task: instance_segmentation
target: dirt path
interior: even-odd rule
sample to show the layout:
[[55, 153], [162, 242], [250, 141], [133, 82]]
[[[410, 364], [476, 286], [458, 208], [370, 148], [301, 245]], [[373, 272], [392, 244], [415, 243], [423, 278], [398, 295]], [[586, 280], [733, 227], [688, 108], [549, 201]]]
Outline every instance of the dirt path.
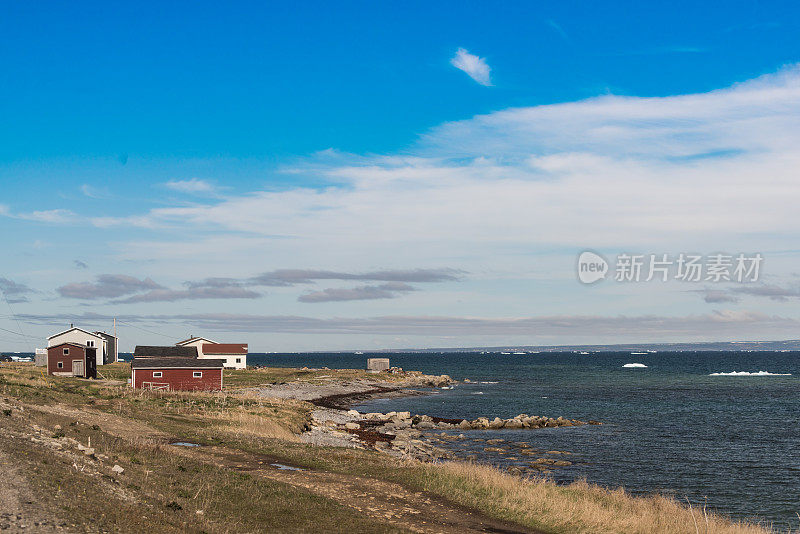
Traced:
[[8, 455], [0, 451], [0, 504], [0, 531], [15, 532], [58, 532], [63, 531], [65, 524], [56, 517], [51, 511], [42, 509], [35, 501], [31, 493], [28, 483], [13, 465], [13, 459]]
[[300, 470], [272, 465], [281, 461], [270, 457], [213, 446], [181, 450], [177, 453], [204, 461], [211, 461], [221, 467], [247, 472], [253, 475], [290, 484], [337, 501], [377, 520], [387, 522], [414, 532], [435, 533], [491, 532], [500, 533], [526, 533], [531, 531], [523, 527], [489, 518], [478, 512], [449, 502], [437, 496], [423, 492], [409, 490], [399, 484], [365, 477], [305, 469]]
[[[281, 468], [273, 465], [277, 463], [286, 464], [282, 460], [265, 455], [260, 455], [218, 446], [210, 446], [187, 448], [175, 446], [175, 453], [203, 462], [288, 484], [336, 501], [380, 522], [387, 523], [413, 532], [428, 533], [460, 533], [471, 532], [524, 533], [535, 532], [521, 526], [493, 519], [477, 511], [451, 503], [440, 497], [424, 492], [412, 491], [399, 484], [365, 477], [307, 469], [298, 470]], [[88, 424], [98, 424], [105, 432], [123, 439], [139, 439], [145, 437], [161, 443], [168, 443], [171, 437], [140, 422], [94, 410], [78, 410], [64, 406], [32, 406], [29, 408], [74, 418]]]

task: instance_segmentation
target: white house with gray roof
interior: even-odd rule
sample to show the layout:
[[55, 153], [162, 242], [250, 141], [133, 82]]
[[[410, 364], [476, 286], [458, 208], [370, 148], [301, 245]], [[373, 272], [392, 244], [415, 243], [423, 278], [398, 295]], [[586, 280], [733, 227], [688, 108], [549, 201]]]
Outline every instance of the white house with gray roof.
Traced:
[[71, 328], [48, 337], [48, 347], [52, 347], [64, 343], [77, 343], [83, 346], [96, 349], [96, 361], [97, 365], [102, 365], [118, 361], [118, 341], [116, 337], [110, 334], [100, 331], [92, 332], [71, 325]]

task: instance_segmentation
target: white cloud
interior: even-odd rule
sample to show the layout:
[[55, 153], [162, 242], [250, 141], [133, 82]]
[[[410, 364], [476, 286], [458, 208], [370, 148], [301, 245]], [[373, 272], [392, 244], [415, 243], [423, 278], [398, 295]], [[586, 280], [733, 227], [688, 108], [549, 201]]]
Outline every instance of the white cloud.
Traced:
[[[465, 258], [467, 262], [500, 255], [509, 250], [534, 250], [538, 247], [642, 248], [649, 252], [700, 250], [758, 251], [769, 248], [793, 249], [800, 226], [800, 213], [796, 208], [800, 187], [793, 169], [800, 167], [800, 70], [795, 68], [710, 93], [654, 98], [607, 96], [571, 103], [511, 109], [442, 125], [427, 133], [407, 156], [339, 157], [333, 163], [312, 161], [307, 167], [334, 185], [324, 189], [298, 188], [233, 196], [212, 205], [158, 208], [134, 217], [96, 221], [105, 225], [122, 224], [149, 227], [223, 228], [247, 239], [272, 238], [271, 251], [290, 257], [322, 248], [343, 258], [378, 253], [383, 265], [403, 264], [409, 247], [432, 262], [472, 270], [473, 264], [453, 264], [448, 258]], [[291, 263], [314, 263], [301, 257]]]
[[56, 289], [62, 297], [87, 300], [110, 298], [118, 297], [148, 290], [165, 289], [150, 278], [140, 279], [132, 276], [121, 274], [104, 274], [96, 277], [95, 282], [84, 282], [72, 283], [62, 286]]
[[94, 199], [106, 199], [112, 197], [107, 188], [99, 188], [92, 186], [88, 184], [83, 184], [80, 189], [83, 194], [88, 197]]
[[449, 61], [452, 65], [467, 74], [478, 83], [485, 86], [491, 86], [490, 68], [484, 59], [478, 56], [471, 54], [464, 48], [459, 48], [454, 57]]
[[570, 40], [568, 35], [561, 25], [552, 19], [548, 19], [545, 23], [549, 26], [557, 33], [566, 41]]
[[79, 216], [70, 210], [58, 208], [50, 210], [34, 211], [30, 213], [22, 214], [17, 215], [17, 218], [52, 224], [73, 224], [77, 223], [81, 220]]
[[175, 180], [166, 182], [164, 186], [170, 189], [183, 193], [199, 195], [215, 195], [218, 191], [218, 187], [209, 181], [196, 178], [194, 178], [187, 180]]
[[[800, 164], [800, 68], [790, 67], [781, 72], [707, 93], [648, 98], [605, 96], [576, 102], [510, 109], [441, 125], [422, 136], [419, 143], [400, 154], [376, 155], [324, 154], [285, 170], [299, 177], [310, 175], [328, 187], [299, 186], [280, 190], [259, 190], [198, 205], [160, 207], [125, 217], [107, 217], [94, 224], [136, 226], [152, 230], [153, 238], [117, 243], [122, 258], [157, 261], [164, 272], [186, 266], [208, 270], [194, 276], [232, 276], [230, 265], [259, 264], [264, 271], [288, 265], [317, 266], [324, 256], [325, 268], [345, 272], [357, 269], [448, 266], [474, 273], [473, 280], [503, 271], [518, 280], [461, 300], [451, 294], [437, 294], [429, 305], [450, 314], [501, 314], [523, 292], [545, 310], [593, 305], [612, 314], [660, 306], [663, 300], [673, 299], [673, 312], [686, 303], [701, 312], [709, 306], [686, 288], [648, 285], [629, 289], [609, 284], [570, 300], [536, 292], [574, 291], [573, 252], [589, 248], [612, 252], [672, 253], [765, 252], [765, 268], [774, 275], [781, 259], [768, 251], [794, 251], [800, 234], [800, 184], [794, 171]], [[413, 299], [424, 299], [429, 294], [421, 292], [403, 299], [375, 299], [360, 305], [389, 313]], [[563, 271], [539, 271], [536, 287], [517, 283], [542, 263], [552, 264], [568, 255]], [[779, 301], [741, 297], [741, 302], [772, 314]], [[295, 294], [286, 296], [286, 307], [294, 305]], [[794, 262], [785, 260], [784, 271]]]

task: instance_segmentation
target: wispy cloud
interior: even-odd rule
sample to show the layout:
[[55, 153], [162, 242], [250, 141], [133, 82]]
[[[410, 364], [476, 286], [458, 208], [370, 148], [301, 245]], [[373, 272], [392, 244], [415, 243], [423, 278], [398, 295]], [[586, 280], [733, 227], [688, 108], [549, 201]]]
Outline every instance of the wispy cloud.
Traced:
[[164, 288], [149, 278], [141, 279], [131, 276], [119, 274], [104, 274], [96, 277], [94, 282], [69, 283], [56, 289], [62, 297], [85, 300], [91, 300], [113, 298], [148, 290], [161, 289]]
[[473, 80], [482, 85], [487, 86], [492, 86], [490, 73], [491, 69], [483, 58], [476, 55], [470, 54], [465, 48], [459, 48], [453, 58], [449, 62], [455, 67], [469, 75]]
[[[325, 318], [285, 315], [261, 315], [216, 313], [196, 314], [144, 315], [115, 315], [128, 323], [175, 324], [191, 324], [195, 327], [210, 331], [265, 333], [322, 334], [363, 334], [393, 336], [526, 336], [530, 343], [547, 343], [554, 339], [569, 339], [575, 342], [600, 343], [635, 340], [641, 342], [667, 340], [696, 341], [758, 339], [765, 339], [769, 336], [796, 336], [800, 321], [795, 318], [748, 311], [719, 310], [703, 314], [674, 316], [662, 315], [601, 316], [595, 315], [561, 315], [507, 318], [414, 315], [408, 316], [381, 316], [362, 318], [345, 317]], [[36, 324], [72, 321], [91, 323], [110, 320], [115, 316], [92, 313], [82, 314], [21, 314], [19, 319]]]
[[[787, 223], [798, 220], [794, 199], [800, 197], [800, 185], [791, 173], [800, 145], [800, 69], [795, 67], [729, 88], [701, 94], [652, 98], [606, 96], [570, 103], [510, 109], [442, 125], [428, 132], [408, 155], [338, 158], [332, 163], [308, 162], [315, 175], [346, 186], [315, 189], [300, 187], [279, 191], [260, 191], [231, 196], [212, 205], [159, 208], [135, 216], [106, 220], [103, 224], [187, 228], [199, 233], [227, 231], [238, 240], [228, 240], [244, 251], [243, 241], [290, 235], [293, 241], [280, 244], [289, 258], [298, 253], [297, 242], [304, 248], [334, 248], [346, 257], [363, 248], [392, 258], [399, 248], [412, 244], [420, 257], [486, 258], [513, 247], [584, 246], [589, 236], [594, 247], [736, 246], [757, 251], [769, 246], [793, 246], [785, 240]], [[162, 244], [165, 256], [186, 248], [179, 242]], [[154, 254], [154, 243], [142, 243], [142, 253]], [[693, 156], [710, 154], [716, 157], [698, 159]]]
[[220, 189], [216, 185], [206, 180], [194, 178], [187, 180], [175, 180], [166, 182], [164, 186], [169, 189], [183, 193], [197, 195], [216, 195]]
[[111, 195], [107, 188], [100, 188], [87, 184], [83, 184], [80, 189], [83, 194], [87, 197], [94, 199], [107, 199], [111, 197]]
[[256, 299], [262, 296], [260, 293], [240, 287], [190, 287], [184, 290], [156, 289], [143, 294], [133, 296], [122, 300], [116, 301], [116, 303], [171, 302], [183, 300], [216, 299]]
[[732, 336], [737, 339], [757, 331], [766, 332], [774, 328], [789, 332], [800, 325], [798, 319], [744, 311], [740, 312], [723, 310], [706, 314], [682, 316], [645, 315], [641, 316], [614, 316], [570, 315], [511, 318], [456, 317], [448, 316], [388, 316], [368, 318], [339, 318], [323, 319], [307, 317], [211, 314], [184, 316], [199, 325], [216, 330], [332, 333], [351, 334], [362, 333], [386, 335], [526, 335], [534, 339], [543, 339], [553, 336], [586, 339], [608, 338], [625, 339], [664, 339], [670, 336], [687, 339], [708, 338], [709, 334]]
[[561, 25], [551, 19], [546, 20], [546, 24], [549, 26], [557, 33], [566, 41], [570, 40], [568, 35]]
[[714, 304], [719, 303], [731, 303], [738, 302], [740, 299], [736, 296], [725, 290], [720, 290], [704, 289], [696, 291], [702, 295], [705, 302]]
[[0, 276], [0, 290], [8, 301], [10, 303], [19, 303], [28, 301], [27, 295], [37, 292], [25, 284], [23, 284]]
[[375, 286], [369, 285], [360, 286], [352, 288], [330, 288], [301, 295], [297, 300], [301, 302], [312, 303], [363, 300], [386, 299], [396, 298], [399, 294], [416, 290], [413, 286], [400, 282], [392, 282]]
[[785, 287], [773, 284], [761, 284], [757, 285], [747, 285], [731, 289], [732, 292], [751, 296], [766, 297], [778, 301], [786, 301], [790, 299], [795, 299], [800, 298], [800, 286]]
[[16, 216], [17, 218], [52, 224], [75, 224], [81, 221], [81, 218], [71, 210], [58, 208], [50, 210], [36, 211], [29, 213], [20, 214]]
[[785, 302], [794, 299], [800, 299], [800, 285], [796, 285], [783, 286], [776, 284], [747, 284], [719, 289], [710, 289], [708, 288], [695, 291], [702, 295], [705, 302], [710, 303], [739, 302], [742, 296], [759, 297], [767, 298], [779, 302]]
[[247, 280], [253, 285], [276, 286], [288, 286], [300, 284], [307, 284], [320, 280], [344, 280], [398, 282], [425, 283], [454, 281], [459, 279], [465, 272], [449, 268], [437, 269], [383, 270], [359, 273], [301, 269], [284, 269], [267, 272]]
[[[352, 288], [329, 288], [301, 295], [298, 300], [305, 303], [395, 298], [401, 294], [417, 289], [405, 282], [424, 283], [456, 281], [463, 275], [462, 271], [445, 268], [439, 269], [387, 270], [363, 272], [343, 272], [323, 270], [289, 269], [270, 271], [254, 277], [242, 278], [216, 277], [184, 282], [185, 289], [171, 289], [158, 284], [149, 278], [142, 279], [120, 274], [106, 274], [98, 276], [95, 281], [66, 284], [57, 289], [62, 297], [86, 300], [125, 298], [112, 301], [116, 304], [151, 302], [173, 302], [183, 300], [216, 299], [256, 299], [264, 296], [252, 288], [260, 286], [283, 287], [310, 284], [323, 280], [354, 281], [381, 281], [386, 283], [378, 285], [365, 285]], [[76, 266], [86, 265], [75, 259]]]
[[456, 281], [465, 273], [453, 268], [434, 269], [386, 270], [363, 272], [346, 272], [306, 269], [282, 269], [266, 272], [256, 276], [242, 279], [219, 277], [186, 282], [187, 291], [169, 292], [154, 291], [151, 297], [144, 295], [131, 298], [123, 302], [137, 302], [149, 298], [163, 300], [185, 298], [207, 298], [190, 296], [196, 294], [208, 294], [231, 295], [231, 298], [256, 298], [262, 295], [244, 288], [257, 286], [276, 287], [288, 287], [313, 284], [319, 281], [380, 281], [385, 283], [377, 285], [364, 285], [351, 288], [328, 288], [304, 294], [298, 297], [298, 301], [308, 303], [360, 300], [389, 299], [395, 298], [404, 293], [417, 290], [406, 282], [429, 283]]
[[88, 264], [80, 260], [76, 260], [78, 259], [74, 260], [73, 261], [73, 262], [76, 268], [83, 269], [88, 269]]

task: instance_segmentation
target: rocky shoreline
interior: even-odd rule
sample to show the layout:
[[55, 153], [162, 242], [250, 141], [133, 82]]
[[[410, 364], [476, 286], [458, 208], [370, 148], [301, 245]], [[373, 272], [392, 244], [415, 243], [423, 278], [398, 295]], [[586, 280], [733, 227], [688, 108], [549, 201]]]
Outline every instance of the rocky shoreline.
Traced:
[[[402, 376], [391, 381], [378, 378], [374, 380], [363, 379], [317, 384], [298, 381], [249, 389], [258, 395], [305, 400], [315, 405], [302, 437], [303, 441], [316, 445], [374, 449], [399, 458], [413, 458], [426, 461], [454, 458], [454, 454], [436, 444], [466, 439], [464, 432], [476, 430], [534, 429], [578, 426], [602, 423], [595, 421], [583, 421], [561, 417], [552, 417], [521, 414], [509, 419], [481, 417], [472, 420], [444, 418], [423, 414], [412, 414], [408, 411], [381, 413], [361, 413], [348, 407], [372, 398], [388, 398], [427, 394], [417, 388], [451, 388], [456, 382], [447, 375], [433, 376], [414, 371], [406, 372], [401, 370]], [[529, 462], [529, 471], [538, 472], [569, 465], [570, 461], [538, 458]], [[497, 452], [506, 450], [499, 447], [487, 447], [486, 452]], [[534, 454], [537, 449], [524, 449], [522, 454]], [[554, 454], [570, 454], [564, 451], [547, 451]], [[456, 431], [460, 434], [450, 434], [445, 431]], [[488, 440], [500, 442], [504, 440]]]
[[376, 397], [386, 398], [425, 394], [413, 388], [435, 388], [450, 387], [456, 382], [447, 375], [426, 375], [417, 371], [407, 371], [397, 370], [391, 377], [378, 375], [373, 379], [364, 379], [340, 380], [334, 374], [326, 379], [314, 382], [294, 381], [248, 388], [245, 391], [259, 395], [281, 398], [288, 398], [307, 401], [321, 407], [336, 409], [347, 409], [354, 404]]

